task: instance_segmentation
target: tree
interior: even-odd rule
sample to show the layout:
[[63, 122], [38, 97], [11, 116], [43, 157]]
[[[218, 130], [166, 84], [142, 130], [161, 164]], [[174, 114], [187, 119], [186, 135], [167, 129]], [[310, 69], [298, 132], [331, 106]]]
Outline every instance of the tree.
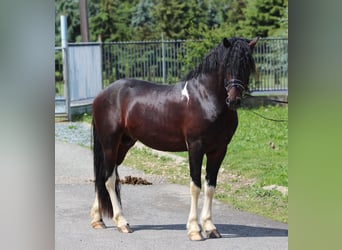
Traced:
[[131, 24], [132, 16], [132, 12], [133, 6], [137, 5], [134, 2], [136, 1], [129, 2], [131, 1], [120, 1], [119, 10], [118, 8], [117, 14], [120, 18], [119, 17], [119, 22], [115, 25], [117, 25], [117, 35], [114, 40], [123, 41], [127, 41], [132, 39], [133, 37], [133, 30]]
[[184, 8], [185, 3], [178, 0], [172, 1], [166, 0], [162, 0], [157, 4], [155, 5], [153, 11], [153, 15], [156, 19], [156, 30], [158, 34], [164, 33], [165, 37], [169, 39], [178, 39], [184, 36], [184, 31], [183, 12], [182, 8]]
[[214, 27], [218, 27], [221, 23], [220, 13], [217, 5], [216, 4], [214, 0], [209, 0], [208, 5], [207, 18], [208, 28], [210, 29]]
[[179, 0], [172, 1], [166, 0], [162, 0], [154, 6], [153, 13], [154, 18], [155, 16], [156, 27], [156, 31], [164, 34], [167, 39], [187, 39], [189, 36], [189, 32], [190, 28], [199, 28], [202, 24], [206, 25], [207, 21], [206, 17], [207, 7], [206, 2], [199, 0], [187, 0], [189, 1]]
[[283, 14], [280, 20], [280, 25], [279, 29], [274, 30], [273, 35], [276, 36], [284, 37], [288, 37], [288, 1], [285, 1], [285, 4], [286, 6], [283, 12]]
[[102, 41], [111, 41], [130, 40], [132, 33], [130, 27], [130, 14], [131, 6], [129, 2], [125, 1], [121, 2], [120, 0], [101, 0], [98, 6], [98, 11], [95, 16], [90, 17], [90, 27], [91, 31], [92, 39], [96, 39], [100, 37]]
[[132, 22], [131, 22], [133, 27], [137, 27], [145, 25], [149, 25], [152, 26], [154, 22], [154, 19], [152, 15], [152, 9], [154, 4], [153, 4], [152, 0], [140, 0], [140, 1], [136, 7], [134, 8], [132, 16]]
[[244, 20], [245, 20], [245, 16], [243, 12], [246, 6], [246, 0], [236, 0], [234, 1], [230, 1], [230, 5], [228, 7], [227, 14], [228, 14], [227, 18], [227, 22], [234, 25], [238, 24], [239, 21]]
[[202, 0], [194, 0], [190, 1], [186, 1], [189, 11], [186, 13], [189, 15], [190, 21], [189, 28], [198, 28], [202, 25], [207, 26], [208, 24], [208, 5], [206, 1]]
[[[288, 0], [229, 0], [225, 1], [217, 0], [157, 0], [88, 0], [88, 10], [90, 41], [97, 41], [99, 36], [104, 41], [143, 40], [160, 39], [163, 32], [165, 39], [200, 39], [204, 38], [212, 40], [208, 34], [222, 32], [224, 36], [240, 36], [250, 38], [257, 36], [287, 36], [288, 22]], [[80, 32], [80, 17], [78, 5], [78, 0], [56, 0], [56, 20], [55, 24], [56, 44], [60, 44], [60, 14], [67, 15], [69, 42], [75, 42], [81, 41]]]
[[153, 4], [152, 0], [141, 0], [138, 4], [133, 10], [131, 24], [134, 30], [135, 35], [133, 39], [140, 40], [146, 40], [155, 38], [155, 35], [153, 31], [155, 23], [155, 21], [154, 17], [152, 13]]
[[277, 34], [281, 28], [281, 20], [285, 18], [287, 14], [287, 0], [249, 0], [247, 3], [246, 8], [244, 8], [245, 19], [241, 23], [241, 27], [245, 27], [243, 31], [244, 36], [252, 37], [256, 36], [265, 37], [273, 36]]
[[[191, 29], [191, 36], [194, 40], [188, 42], [188, 51], [187, 55], [184, 59], [185, 64], [190, 65], [194, 67], [198, 64], [200, 59], [201, 59], [207, 54], [208, 54], [211, 49], [215, 47], [222, 42], [223, 38], [229, 38], [233, 36], [235, 31], [229, 24], [224, 23], [220, 26], [209, 29], [208, 26], [203, 26], [200, 30]], [[198, 41], [199, 38], [202, 41]]]

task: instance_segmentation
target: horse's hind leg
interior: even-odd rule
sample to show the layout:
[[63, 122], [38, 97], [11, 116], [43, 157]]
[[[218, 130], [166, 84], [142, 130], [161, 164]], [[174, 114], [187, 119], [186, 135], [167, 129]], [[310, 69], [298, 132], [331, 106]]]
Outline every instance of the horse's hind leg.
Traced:
[[106, 228], [106, 227], [102, 219], [102, 215], [99, 206], [98, 195], [96, 191], [96, 193], [95, 200], [91, 209], [91, 211], [90, 215], [92, 219], [91, 224], [93, 228], [97, 229], [101, 229]]
[[109, 215], [113, 220], [120, 232], [132, 232], [126, 220], [123, 215], [120, 197], [120, 187], [119, 178], [117, 170], [118, 164], [117, 165], [121, 133], [117, 126], [112, 125], [112, 130], [108, 131], [107, 127], [100, 129], [95, 127], [93, 123], [93, 141], [94, 163], [95, 182], [96, 192], [96, 197], [91, 211], [92, 221], [92, 226], [95, 228], [101, 228], [103, 223], [102, 220], [102, 213]]
[[120, 144], [118, 150], [116, 165], [119, 166], [123, 161], [129, 149], [135, 144], [136, 140], [131, 138], [131, 137], [126, 134], [123, 134], [121, 137]]
[[[117, 227], [119, 231], [125, 233], [129, 233], [133, 232], [123, 215], [122, 210], [121, 197], [120, 199], [119, 181], [120, 181], [117, 170], [118, 166], [122, 163], [129, 149], [137, 142], [124, 134], [121, 138], [119, 146], [117, 152], [116, 157], [115, 168], [113, 173], [111, 177], [107, 180], [106, 184], [111, 200], [113, 207], [113, 220]], [[115, 190], [115, 192], [112, 191]]]
[[111, 176], [106, 180], [105, 185], [107, 190], [109, 194], [113, 209], [113, 216], [112, 218], [117, 227], [119, 231], [125, 233], [129, 233], [133, 232], [123, 214], [120, 195], [120, 181], [117, 170], [118, 166], [117, 164], [118, 148], [107, 151], [105, 154], [105, 158], [106, 164], [113, 164], [114, 168], [114, 171], [113, 171]]

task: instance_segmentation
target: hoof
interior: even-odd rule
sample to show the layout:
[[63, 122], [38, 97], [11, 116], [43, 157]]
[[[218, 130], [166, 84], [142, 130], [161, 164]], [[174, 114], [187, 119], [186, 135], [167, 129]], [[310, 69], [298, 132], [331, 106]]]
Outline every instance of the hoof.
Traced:
[[189, 238], [189, 240], [194, 241], [202, 241], [203, 239], [203, 238], [200, 232], [193, 232], [188, 234]]
[[221, 235], [217, 230], [218, 229], [216, 229], [209, 231], [205, 231], [204, 233], [206, 238], [219, 238], [223, 237]]
[[117, 228], [119, 232], [124, 233], [132, 233], [133, 231], [129, 225], [130, 224], [128, 224], [118, 227]]
[[95, 221], [91, 223], [91, 226], [95, 229], [102, 229], [106, 228], [106, 226], [102, 220], [98, 221]]

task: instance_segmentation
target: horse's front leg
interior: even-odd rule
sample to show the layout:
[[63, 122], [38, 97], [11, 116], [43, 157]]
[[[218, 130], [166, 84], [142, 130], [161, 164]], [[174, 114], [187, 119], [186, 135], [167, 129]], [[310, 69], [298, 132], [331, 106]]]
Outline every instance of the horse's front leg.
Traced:
[[215, 186], [210, 186], [206, 180], [204, 187], [204, 200], [203, 207], [201, 215], [201, 223], [204, 235], [207, 238], [220, 238], [221, 236], [212, 221], [212, 202], [215, 191]]
[[189, 156], [190, 173], [191, 179], [190, 185], [191, 201], [190, 211], [187, 223], [187, 227], [189, 239], [197, 241], [203, 239], [200, 228], [198, 224], [198, 200], [201, 188], [201, 169], [203, 157], [204, 154], [202, 152], [200, 143], [191, 143], [193, 144], [188, 144]]
[[222, 162], [226, 152], [226, 148], [225, 148], [217, 152], [213, 153], [207, 155], [206, 178], [204, 189], [204, 200], [203, 207], [201, 215], [201, 223], [204, 234], [206, 238], [220, 238], [221, 236], [212, 221], [212, 202], [215, 191], [217, 180], [218, 171]]
[[203, 240], [203, 237], [202, 237], [200, 228], [198, 224], [198, 217], [197, 213], [198, 209], [198, 200], [200, 192], [200, 188], [192, 181], [191, 180], [190, 186], [191, 198], [191, 202], [190, 211], [187, 224], [188, 235], [190, 240], [198, 241], [199, 240]]

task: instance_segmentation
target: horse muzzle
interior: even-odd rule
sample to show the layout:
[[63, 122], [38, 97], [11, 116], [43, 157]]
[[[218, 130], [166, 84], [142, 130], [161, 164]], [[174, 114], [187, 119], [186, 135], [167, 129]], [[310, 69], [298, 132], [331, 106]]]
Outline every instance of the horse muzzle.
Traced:
[[235, 110], [241, 107], [242, 97], [242, 95], [246, 88], [242, 81], [237, 79], [233, 79], [229, 80], [225, 80], [224, 82], [224, 86], [227, 92], [227, 94], [226, 103], [229, 109], [234, 110]]
[[226, 103], [229, 109], [234, 110], [235, 110], [241, 107], [241, 98], [239, 97], [233, 98], [235, 99], [230, 99], [228, 96], [226, 99]]

